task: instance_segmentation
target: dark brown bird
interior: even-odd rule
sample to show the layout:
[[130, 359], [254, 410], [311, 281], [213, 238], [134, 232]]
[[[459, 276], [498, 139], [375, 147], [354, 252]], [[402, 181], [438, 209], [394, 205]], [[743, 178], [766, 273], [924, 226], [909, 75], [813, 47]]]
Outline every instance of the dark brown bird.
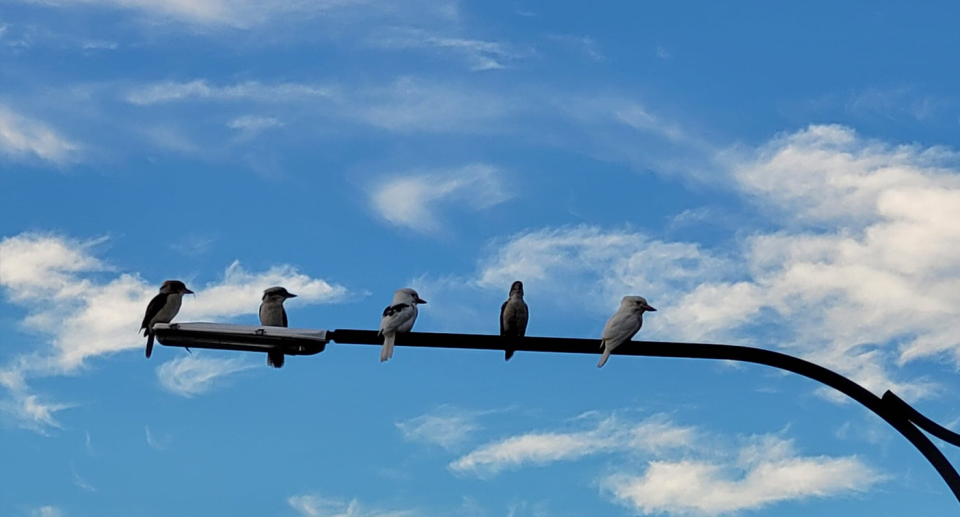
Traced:
[[[528, 321], [528, 309], [527, 305], [523, 299], [524, 293], [522, 281], [515, 281], [511, 287], [508, 298], [501, 306], [500, 319], [500, 335], [509, 338], [520, 338], [524, 337]], [[515, 350], [508, 345], [505, 351], [505, 360], [509, 360], [514, 354]]]
[[177, 314], [181, 306], [183, 294], [190, 294], [194, 292], [189, 290], [181, 280], [167, 280], [162, 285], [159, 292], [149, 303], [142, 323], [141, 330], [147, 338], [146, 350], [145, 354], [147, 358], [151, 357], [154, 342], [153, 325], [157, 323], [170, 323]]
[[[259, 318], [262, 326], [288, 327], [287, 315], [283, 306], [283, 302], [287, 299], [296, 297], [297, 295], [290, 293], [283, 287], [276, 286], [266, 289], [263, 294], [262, 303], [259, 309]], [[277, 368], [281, 368], [284, 364], [284, 355], [282, 350], [268, 351], [267, 360], [268, 365]]]

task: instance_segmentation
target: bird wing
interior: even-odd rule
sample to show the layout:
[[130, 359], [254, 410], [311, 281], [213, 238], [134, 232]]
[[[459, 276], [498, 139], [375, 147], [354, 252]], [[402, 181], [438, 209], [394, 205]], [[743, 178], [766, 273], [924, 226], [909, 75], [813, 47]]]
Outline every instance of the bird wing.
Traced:
[[383, 312], [381, 323], [381, 332], [385, 333], [394, 331], [413, 316], [413, 309], [411, 305], [406, 303], [399, 303], [387, 307]]
[[529, 317], [528, 308], [527, 304], [521, 300], [518, 310], [518, 335], [522, 337], [525, 336], [525, 332], [527, 327]]
[[603, 331], [602, 338], [609, 346], [617, 346], [622, 343], [631, 339], [640, 329], [639, 319], [636, 314], [630, 311], [618, 310], [608, 321]]
[[504, 316], [506, 308], [509, 302], [509, 300], [503, 303], [501, 307], [500, 316], [500, 335], [504, 337], [506, 330], [504, 319]]
[[166, 304], [169, 293], [158, 293], [149, 303], [146, 310], [144, 319], [142, 323], [141, 330], [148, 329], [150, 322], [160, 311]]
[[282, 326], [283, 327], [287, 327], [288, 325], [288, 321], [287, 314], [284, 307], [282, 306], [281, 305]]

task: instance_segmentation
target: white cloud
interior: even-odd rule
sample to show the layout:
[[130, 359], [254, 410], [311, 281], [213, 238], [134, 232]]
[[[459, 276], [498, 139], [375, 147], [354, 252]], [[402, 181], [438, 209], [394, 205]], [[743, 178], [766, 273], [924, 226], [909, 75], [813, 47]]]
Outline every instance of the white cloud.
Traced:
[[[517, 279], [522, 279], [531, 291], [546, 295], [547, 299], [565, 300], [590, 307], [591, 312], [602, 314], [616, 308], [622, 295], [630, 293], [645, 294], [654, 306], [679, 297], [681, 293], [692, 290], [706, 279], [721, 279], [736, 269], [732, 264], [703, 250], [697, 244], [658, 241], [627, 229], [607, 231], [593, 226], [573, 226], [537, 230], [515, 235], [494, 245], [495, 254], [482, 259], [475, 283], [483, 289], [500, 289]], [[570, 292], [583, 293], [574, 300], [561, 294]]]
[[324, 99], [334, 95], [334, 90], [328, 86], [291, 83], [264, 84], [257, 81], [248, 81], [231, 85], [221, 86], [213, 85], [204, 80], [195, 80], [187, 82], [165, 82], [142, 85], [128, 91], [124, 99], [132, 104], [141, 106], [193, 100], [202, 100], [224, 102], [243, 100], [276, 103], [301, 102], [306, 99]]
[[527, 464], [540, 465], [560, 461], [573, 461], [589, 455], [621, 451], [651, 453], [655, 451], [665, 451], [690, 448], [697, 437], [694, 428], [676, 426], [663, 415], [656, 415], [640, 422], [626, 422], [612, 416], [599, 421], [591, 429], [560, 432], [536, 432], [514, 436], [483, 445], [450, 463], [450, 469], [459, 473], [470, 473], [482, 476], [496, 474], [503, 470], [517, 468]]
[[64, 164], [78, 160], [82, 146], [68, 139], [42, 122], [23, 116], [4, 105], [0, 104], [0, 153], [17, 159], [30, 158], [36, 158], [57, 164]]
[[798, 456], [792, 442], [775, 436], [759, 436], [739, 451], [737, 458], [731, 461], [715, 461], [696, 459], [650, 462], [641, 475], [615, 474], [604, 478], [603, 486], [619, 502], [644, 515], [661, 514], [713, 516], [763, 508], [781, 502], [841, 496], [865, 491], [885, 478], [855, 457]]
[[23, 388], [14, 387], [4, 384], [8, 391], [0, 400], [0, 410], [15, 422], [17, 426], [33, 431], [45, 436], [49, 435], [50, 429], [62, 429], [61, 423], [54, 417], [58, 412], [75, 407], [74, 404], [67, 404], [48, 401], [35, 394], [31, 394]]
[[337, 499], [328, 498], [313, 494], [289, 496], [287, 502], [294, 510], [307, 517], [400, 517], [413, 514], [408, 510], [401, 510], [383, 511], [366, 508], [355, 499], [347, 503]]
[[386, 179], [373, 186], [371, 195], [374, 207], [384, 219], [395, 225], [406, 227], [425, 233], [434, 232], [442, 228], [438, 205], [454, 204], [475, 211], [483, 210], [501, 203], [511, 198], [512, 194], [505, 189], [498, 168], [483, 164], [477, 164], [450, 171], [408, 175]]
[[[755, 151], [728, 151], [720, 155], [738, 189], [750, 195], [782, 225], [780, 230], [750, 234], [721, 252], [690, 243], [658, 241], [636, 232], [585, 227], [548, 228], [516, 235], [499, 244], [494, 255], [482, 260], [474, 283], [484, 289], [499, 289], [518, 278], [532, 284], [530, 291], [559, 295], [562, 289], [585, 293], [572, 303], [585, 303], [590, 311], [607, 312], [623, 294], [642, 294], [661, 310], [645, 322], [644, 337], [709, 341], [774, 339], [772, 344], [848, 375], [878, 395], [888, 388], [912, 400], [933, 394], [938, 388], [926, 378], [903, 378], [897, 367], [915, 359], [940, 355], [960, 364], [960, 275], [955, 255], [960, 246], [960, 161], [956, 152], [938, 147], [894, 146], [860, 138], [851, 129], [835, 126], [814, 126], [776, 139]], [[570, 300], [560, 295], [543, 298]]]
[[66, 515], [64, 511], [57, 507], [49, 505], [45, 505], [35, 509], [30, 513], [34, 517], [63, 517]]
[[281, 127], [284, 125], [281, 121], [274, 117], [267, 117], [251, 115], [246, 115], [234, 119], [228, 122], [227, 126], [232, 129], [236, 129], [252, 136], [265, 130], [270, 128]]
[[[11, 393], [3, 407], [16, 415], [30, 416], [37, 426], [57, 427], [54, 413], [70, 406], [45, 402], [27, 392], [27, 377], [73, 373], [83, 367], [87, 359], [122, 351], [142, 348], [143, 340], [137, 333], [144, 309], [156, 291], [156, 285], [151, 285], [134, 273], [117, 273], [94, 255], [95, 248], [103, 239], [84, 242], [64, 237], [32, 233], [25, 233], [0, 240], [0, 284], [10, 303], [25, 309], [28, 313], [22, 323], [27, 329], [50, 337], [46, 347], [18, 356], [0, 370], [0, 383]], [[185, 300], [179, 320], [224, 319], [255, 313], [263, 289], [272, 285], [283, 285], [299, 295], [294, 303], [327, 303], [341, 299], [346, 293], [344, 287], [305, 275], [290, 265], [275, 266], [265, 271], [254, 273], [244, 270], [238, 261], [226, 268], [223, 279], [200, 287], [192, 286], [198, 294]]]
[[397, 423], [396, 426], [405, 440], [436, 445], [448, 450], [453, 449], [465, 442], [470, 435], [482, 428], [476, 421], [482, 412], [460, 410], [449, 406], [441, 406], [437, 411]]
[[164, 388], [173, 393], [187, 398], [207, 392], [212, 389], [227, 376], [255, 367], [239, 358], [224, 359], [204, 357], [199, 352], [189, 355], [179, 357], [161, 364], [156, 370], [157, 377]]
[[[90, 5], [97, 5], [132, 11], [148, 18], [154, 23], [163, 22], [186, 23], [190, 28], [207, 27], [229, 27], [244, 29], [260, 26], [279, 19], [306, 19], [330, 17], [346, 20], [359, 16], [370, 19], [379, 16], [398, 16], [398, 10], [416, 7], [419, 3], [409, 1], [380, 6], [378, 2], [335, 0], [308, 0], [300, 2], [285, 2], [265, 0], [207, 0], [203, 2], [187, 2], [180, 0], [87, 0], [83, 2], [72, 2], [68, 0], [34, 0], [35, 2], [55, 6], [78, 8]], [[427, 13], [443, 13], [438, 6], [422, 12]], [[439, 2], [450, 9], [455, 8], [447, 2]]]

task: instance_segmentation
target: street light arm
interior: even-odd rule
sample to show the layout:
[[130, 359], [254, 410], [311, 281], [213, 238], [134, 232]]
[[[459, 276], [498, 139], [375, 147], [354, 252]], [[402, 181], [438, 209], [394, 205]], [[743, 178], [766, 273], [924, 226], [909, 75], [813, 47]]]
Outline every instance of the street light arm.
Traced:
[[[886, 392], [882, 399], [850, 379], [821, 366], [796, 357], [766, 349], [720, 344], [632, 341], [616, 347], [611, 354], [652, 357], [708, 359], [738, 361], [764, 365], [798, 374], [830, 387], [850, 397], [883, 419], [909, 441], [933, 466], [960, 503], [960, 476], [944, 455], [921, 430], [922, 429], [952, 445], [960, 446], [960, 436], [927, 418], [891, 392]], [[382, 346], [383, 338], [378, 332], [369, 330], [338, 329], [333, 331], [196, 323], [179, 324], [157, 324], [153, 328], [158, 341], [165, 346], [200, 347], [229, 350], [265, 352], [278, 349], [289, 355], [311, 355], [323, 351], [327, 343]], [[600, 340], [594, 339], [560, 338], [531, 336], [521, 338], [490, 335], [411, 332], [397, 335], [395, 346], [485, 350], [511, 350], [533, 352], [600, 354]]]

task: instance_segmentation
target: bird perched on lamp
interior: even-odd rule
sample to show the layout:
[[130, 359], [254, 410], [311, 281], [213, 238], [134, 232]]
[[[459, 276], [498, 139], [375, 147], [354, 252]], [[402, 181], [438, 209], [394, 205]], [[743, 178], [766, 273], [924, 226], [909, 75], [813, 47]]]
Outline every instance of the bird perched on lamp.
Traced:
[[[278, 286], [265, 289], [259, 311], [260, 324], [264, 326], [287, 327], [288, 323], [287, 315], [284, 308], [283, 303], [286, 299], [298, 297], [297, 295], [288, 292], [286, 288]], [[276, 368], [281, 368], [284, 364], [284, 355], [282, 349], [279, 349], [268, 352], [267, 357], [267, 364]]]
[[598, 364], [598, 368], [604, 366], [613, 350], [623, 343], [632, 339], [640, 329], [642, 325], [642, 314], [647, 311], [657, 311], [654, 307], [650, 306], [645, 298], [638, 296], [625, 296], [622, 300], [619, 308], [606, 324], [601, 338], [602, 356]]
[[[500, 335], [509, 338], [515, 338], [524, 337], [528, 321], [528, 308], [523, 298], [524, 294], [523, 285], [521, 281], [516, 281], [512, 284], [507, 300], [502, 304], [500, 314]], [[508, 361], [514, 354], [515, 350], [508, 345], [505, 350], [505, 361]]]
[[404, 288], [396, 291], [394, 296], [393, 303], [383, 311], [379, 334], [384, 336], [384, 342], [381, 350], [380, 361], [384, 362], [392, 357], [396, 333], [405, 333], [411, 331], [418, 315], [417, 305], [428, 303], [421, 299], [416, 291], [410, 288]]
[[154, 341], [153, 326], [158, 323], [170, 323], [180, 310], [183, 294], [190, 294], [194, 292], [189, 290], [181, 280], [167, 280], [162, 285], [158, 293], [149, 303], [140, 329], [147, 338], [145, 355], [147, 359], [151, 357]]

